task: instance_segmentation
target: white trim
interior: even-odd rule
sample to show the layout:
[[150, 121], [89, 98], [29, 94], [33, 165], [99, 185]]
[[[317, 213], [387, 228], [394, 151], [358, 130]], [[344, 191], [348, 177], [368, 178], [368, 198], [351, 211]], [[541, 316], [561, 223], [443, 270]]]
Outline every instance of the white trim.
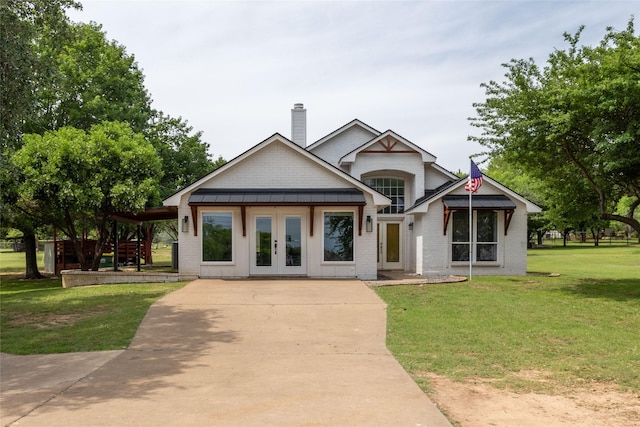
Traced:
[[345, 180], [358, 189], [372, 196], [374, 204], [379, 209], [390, 204], [392, 201], [380, 193], [365, 185], [360, 181], [348, 174], [333, 166], [281, 135], [277, 133], [273, 135], [204, 177], [181, 190], [163, 201], [163, 206], [179, 206], [181, 197], [191, 192], [202, 186], [203, 184], [228, 170], [233, 167], [238, 163], [275, 142], [280, 142], [312, 161], [321, 167], [337, 175]]
[[[466, 179], [460, 179], [460, 181], [449, 187], [445, 190], [424, 201], [418, 205], [416, 205], [405, 211], [405, 214], [415, 214], [428, 212], [429, 206], [434, 202], [462, 187], [463, 188], [467, 181]], [[528, 214], [542, 212], [542, 208], [533, 203], [496, 181], [483, 174], [483, 185], [490, 184], [497, 188], [500, 191], [519, 201], [525, 205]]]
[[[198, 232], [201, 237], [198, 239], [200, 252], [199, 261], [200, 265], [207, 266], [222, 266], [235, 265], [237, 260], [236, 257], [236, 235], [235, 212], [227, 209], [225, 210], [206, 209], [204, 210], [199, 210], [199, 228]], [[205, 261], [203, 258], [204, 246], [204, 220], [203, 218], [205, 214], [230, 214], [231, 218], [231, 261]]]
[[399, 135], [391, 130], [388, 130], [383, 133], [341, 157], [338, 163], [339, 165], [354, 163], [356, 160], [356, 155], [362, 151], [372, 146], [385, 137], [390, 136], [418, 152], [421, 156], [423, 163], [433, 163], [436, 161], [436, 157], [430, 153]]
[[[321, 257], [320, 261], [321, 265], [355, 265], [357, 261], [356, 256], [357, 236], [356, 234], [359, 221], [357, 210], [349, 209], [342, 209], [336, 208], [334, 209], [322, 209], [321, 214], [322, 233], [321, 236], [322, 240], [321, 249]], [[351, 213], [353, 218], [352, 239], [352, 246], [351, 250], [353, 259], [345, 261], [325, 260], [325, 213]]]
[[[469, 265], [469, 261], [453, 260], [453, 245], [456, 244], [466, 245], [471, 244], [473, 248], [472, 254], [473, 258], [471, 261], [473, 266], [487, 266], [500, 267], [504, 266], [505, 261], [504, 256], [504, 251], [505, 237], [500, 231], [504, 226], [505, 217], [504, 216], [504, 211], [492, 211], [496, 213], [496, 236], [497, 240], [494, 242], [477, 242], [477, 234], [478, 210], [473, 210], [473, 234], [470, 238], [471, 242], [453, 242], [454, 231], [453, 228], [454, 221], [453, 216], [449, 222], [447, 231], [448, 239], [448, 262], [451, 267], [465, 267]], [[477, 244], [496, 245], [496, 259], [487, 261], [477, 261]], [[466, 211], [455, 211], [458, 212], [463, 212], [464, 215], [468, 215]]]
[[458, 176], [446, 169], [436, 163], [433, 163], [429, 166], [431, 167], [442, 173], [453, 180], [458, 179]]

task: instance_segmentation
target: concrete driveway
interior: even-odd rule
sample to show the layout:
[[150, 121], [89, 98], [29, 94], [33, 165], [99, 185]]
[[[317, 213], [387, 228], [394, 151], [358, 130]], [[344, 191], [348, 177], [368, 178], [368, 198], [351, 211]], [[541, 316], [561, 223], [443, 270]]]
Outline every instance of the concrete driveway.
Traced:
[[0, 405], [1, 425], [30, 426], [154, 426], [165, 425], [198, 426], [447, 426], [451, 425], [389, 353], [385, 346], [386, 306], [364, 283], [354, 280], [250, 280], [244, 281], [198, 280], [160, 300], [150, 308], [130, 347], [124, 351], [42, 356], [1, 356], [2, 391]]

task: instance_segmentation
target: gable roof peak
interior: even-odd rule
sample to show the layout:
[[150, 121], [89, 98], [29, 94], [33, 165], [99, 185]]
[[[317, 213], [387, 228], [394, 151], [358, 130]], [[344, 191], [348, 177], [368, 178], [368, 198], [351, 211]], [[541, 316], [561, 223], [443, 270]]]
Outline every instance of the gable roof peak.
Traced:
[[[357, 154], [365, 152], [386, 152], [390, 153], [399, 152], [406, 152], [406, 150], [398, 151], [393, 149], [398, 143], [402, 144], [412, 152], [420, 155], [423, 163], [435, 163], [436, 157], [412, 142], [390, 129], [376, 136], [362, 145], [353, 150], [342, 157], [339, 162], [340, 164], [351, 163], [355, 162]], [[378, 144], [383, 148], [380, 150], [373, 150], [370, 148], [374, 146]]]
[[355, 127], [359, 127], [370, 133], [374, 136], [380, 135], [381, 132], [356, 118], [351, 121], [337, 129], [328, 134], [311, 144], [306, 147], [308, 150], [316, 148], [321, 145], [327, 141], [344, 132]]

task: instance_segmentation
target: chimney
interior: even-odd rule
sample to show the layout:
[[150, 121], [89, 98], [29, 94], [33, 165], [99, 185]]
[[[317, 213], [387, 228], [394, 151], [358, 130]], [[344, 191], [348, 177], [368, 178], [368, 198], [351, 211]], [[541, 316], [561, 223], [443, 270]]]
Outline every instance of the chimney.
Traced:
[[304, 148], [306, 147], [306, 110], [302, 103], [296, 103], [291, 111], [291, 140], [298, 145]]

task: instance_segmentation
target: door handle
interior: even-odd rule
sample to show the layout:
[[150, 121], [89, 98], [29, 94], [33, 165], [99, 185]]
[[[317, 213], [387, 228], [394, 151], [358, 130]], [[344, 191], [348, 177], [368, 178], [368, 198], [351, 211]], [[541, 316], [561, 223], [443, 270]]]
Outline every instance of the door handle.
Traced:
[[278, 244], [276, 239], [274, 242], [274, 246], [275, 252], [274, 250], [274, 255], [277, 255], [277, 252]]

